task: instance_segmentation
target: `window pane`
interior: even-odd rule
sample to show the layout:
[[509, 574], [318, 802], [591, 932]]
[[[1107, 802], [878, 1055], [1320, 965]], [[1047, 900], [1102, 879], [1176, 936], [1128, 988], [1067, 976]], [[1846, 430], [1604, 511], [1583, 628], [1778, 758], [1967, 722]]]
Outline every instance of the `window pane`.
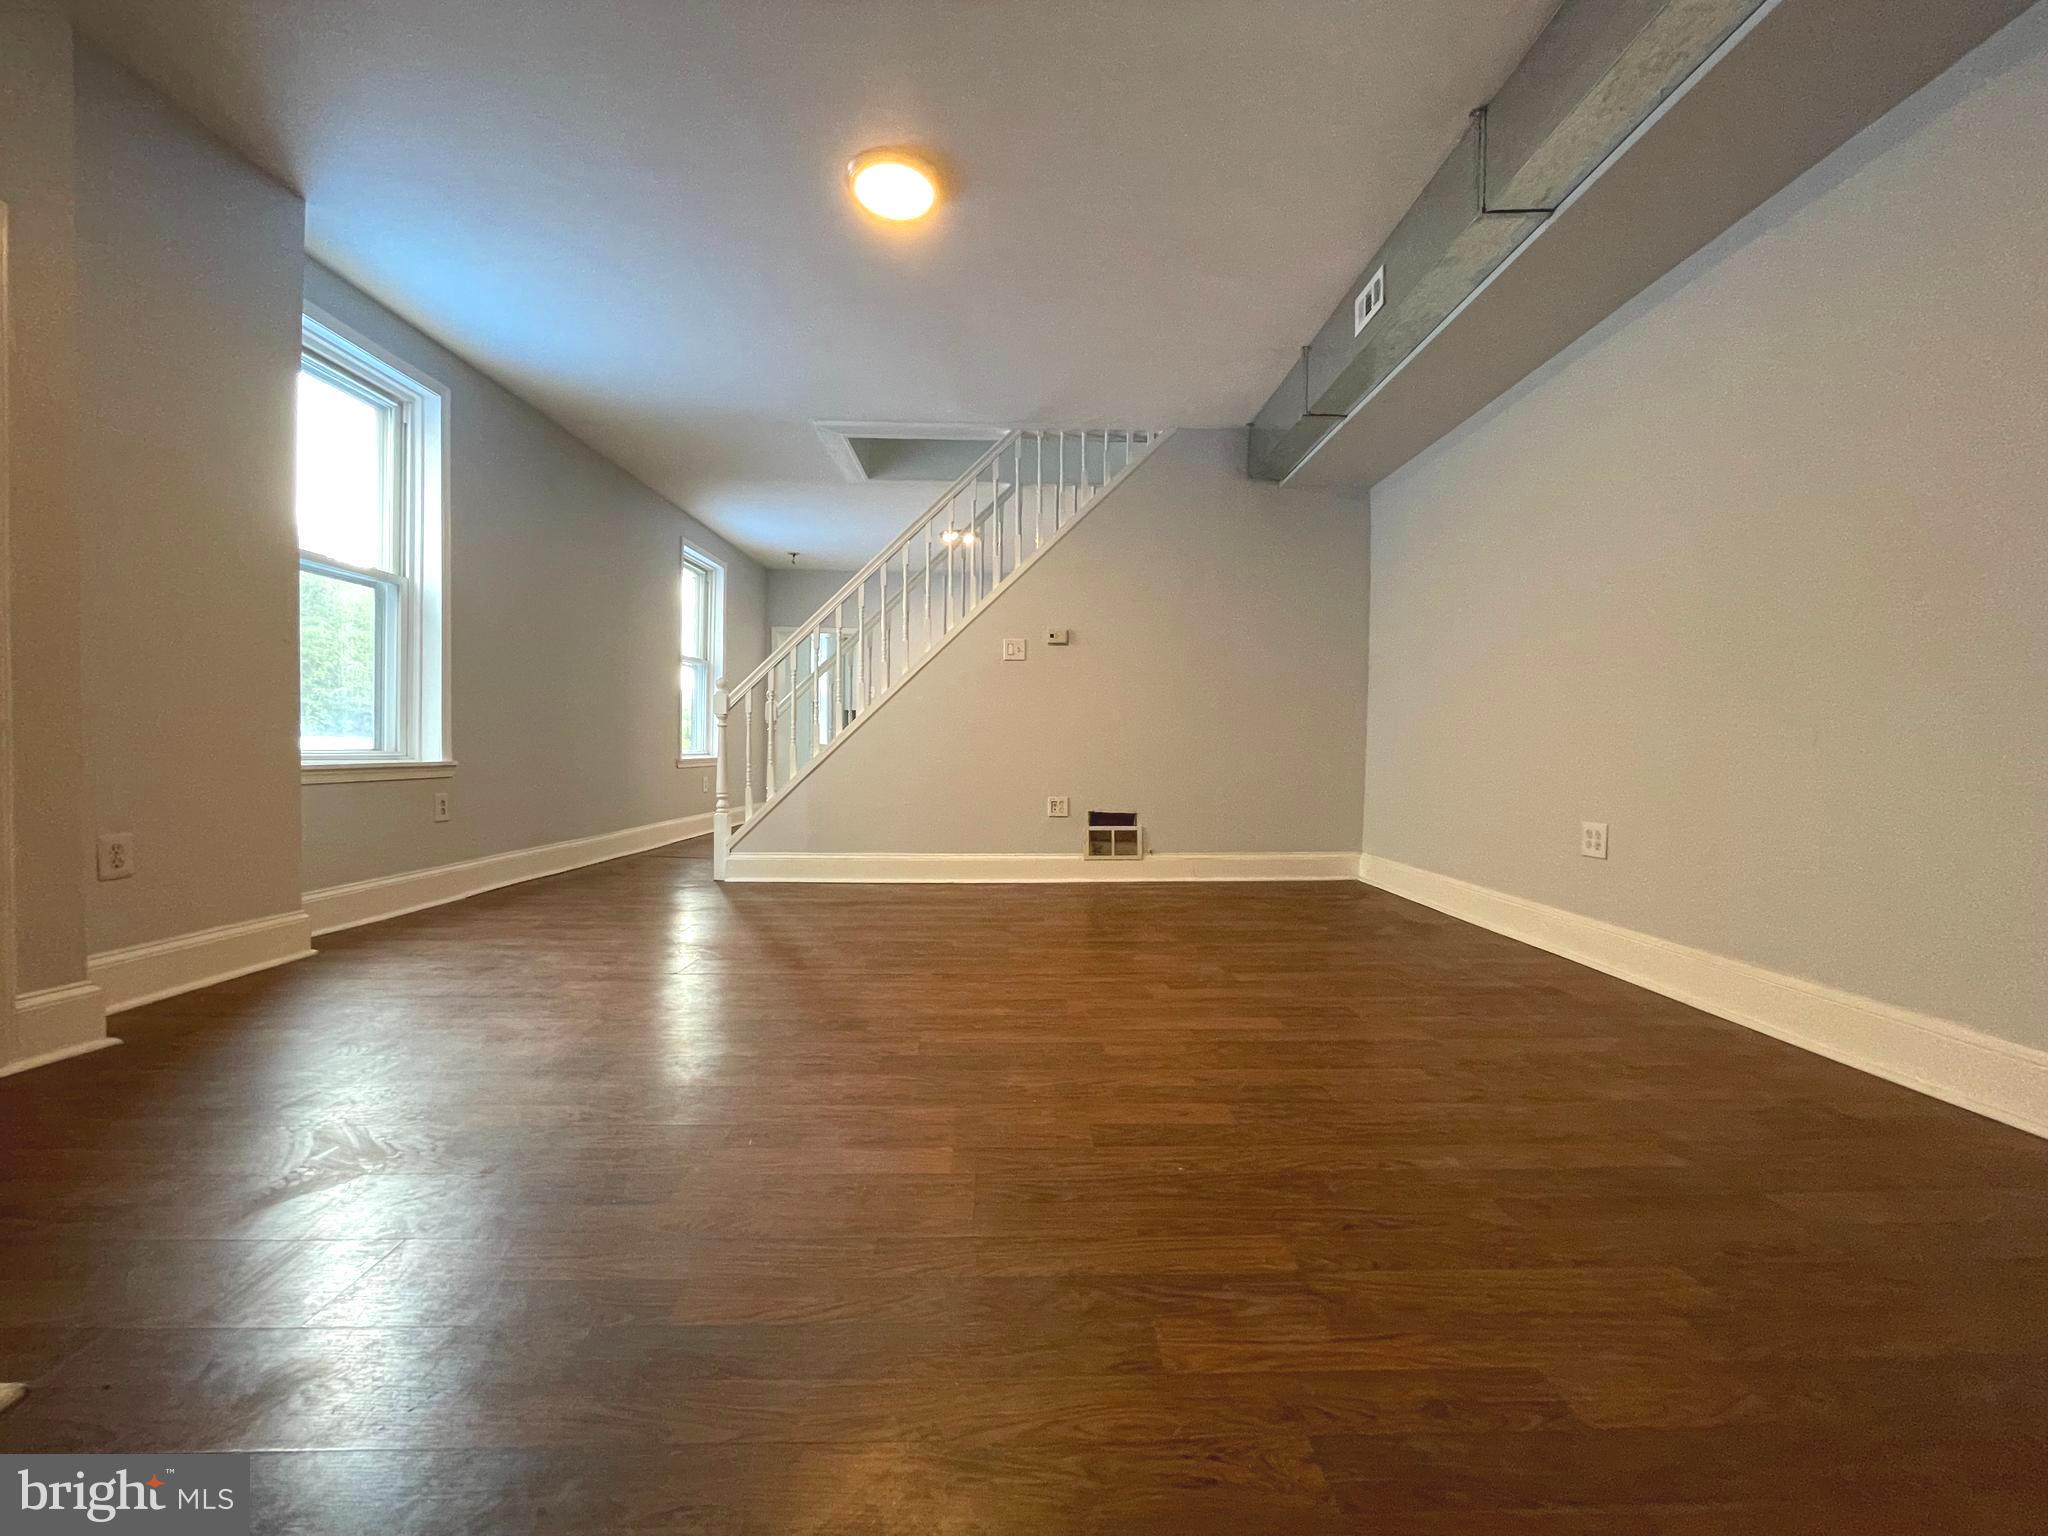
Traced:
[[372, 751], [378, 747], [378, 588], [301, 568], [300, 581], [301, 750], [305, 753]]
[[708, 657], [705, 627], [708, 582], [707, 573], [700, 567], [687, 563], [683, 566], [681, 586], [681, 648], [683, 656], [701, 659]]
[[712, 753], [710, 725], [710, 679], [707, 665], [697, 661], [685, 661], [681, 673], [682, 703], [682, 756], [703, 756]]
[[347, 388], [324, 373], [302, 366], [298, 377], [296, 509], [300, 547], [352, 566], [390, 569], [387, 534], [390, 463], [388, 451], [396, 408]]

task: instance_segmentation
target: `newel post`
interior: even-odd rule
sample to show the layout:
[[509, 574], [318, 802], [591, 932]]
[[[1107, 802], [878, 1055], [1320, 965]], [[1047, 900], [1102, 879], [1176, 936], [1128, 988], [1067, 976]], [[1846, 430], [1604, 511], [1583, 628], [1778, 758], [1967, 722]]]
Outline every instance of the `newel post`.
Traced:
[[714, 879], [725, 879], [731, 832], [731, 822], [726, 763], [728, 745], [723, 725], [730, 706], [723, 679], [719, 678], [713, 692], [712, 705], [714, 714], [719, 723], [718, 742], [714, 771], [715, 779], [714, 805], [712, 815], [712, 846]]

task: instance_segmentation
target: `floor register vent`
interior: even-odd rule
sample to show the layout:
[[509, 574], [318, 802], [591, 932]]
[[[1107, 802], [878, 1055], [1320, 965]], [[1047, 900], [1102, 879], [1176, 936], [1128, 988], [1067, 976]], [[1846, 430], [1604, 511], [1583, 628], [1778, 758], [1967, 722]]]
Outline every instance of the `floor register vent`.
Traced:
[[1087, 859], [1141, 859], [1144, 852], [1143, 832], [1135, 813], [1093, 810], [1088, 813], [1085, 855]]

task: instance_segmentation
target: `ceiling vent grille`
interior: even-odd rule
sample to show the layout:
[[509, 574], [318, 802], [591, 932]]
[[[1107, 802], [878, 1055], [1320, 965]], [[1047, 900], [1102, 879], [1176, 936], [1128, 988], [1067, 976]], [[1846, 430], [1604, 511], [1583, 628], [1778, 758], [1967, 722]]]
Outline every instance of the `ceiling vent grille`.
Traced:
[[1371, 278], [1354, 299], [1354, 336], [1361, 334], [1379, 312], [1385, 302], [1385, 271], [1383, 266], [1374, 272]]

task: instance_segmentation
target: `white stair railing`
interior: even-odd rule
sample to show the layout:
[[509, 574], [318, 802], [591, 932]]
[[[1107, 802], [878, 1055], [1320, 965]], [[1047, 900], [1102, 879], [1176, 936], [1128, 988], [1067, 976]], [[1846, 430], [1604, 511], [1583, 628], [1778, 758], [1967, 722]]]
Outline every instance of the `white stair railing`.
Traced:
[[[874, 705], [902, 685], [1002, 588], [1062, 536], [1102, 495], [1143, 462], [1168, 434], [1160, 430], [1031, 429], [1007, 432], [905, 529], [739, 683], [713, 694], [720, 730], [714, 817], [714, 871], [722, 877], [727, 852], [755, 824], [760, 812], [806, 776], [867, 718]], [[740, 776], [736, 793], [729, 785], [729, 760]]]

